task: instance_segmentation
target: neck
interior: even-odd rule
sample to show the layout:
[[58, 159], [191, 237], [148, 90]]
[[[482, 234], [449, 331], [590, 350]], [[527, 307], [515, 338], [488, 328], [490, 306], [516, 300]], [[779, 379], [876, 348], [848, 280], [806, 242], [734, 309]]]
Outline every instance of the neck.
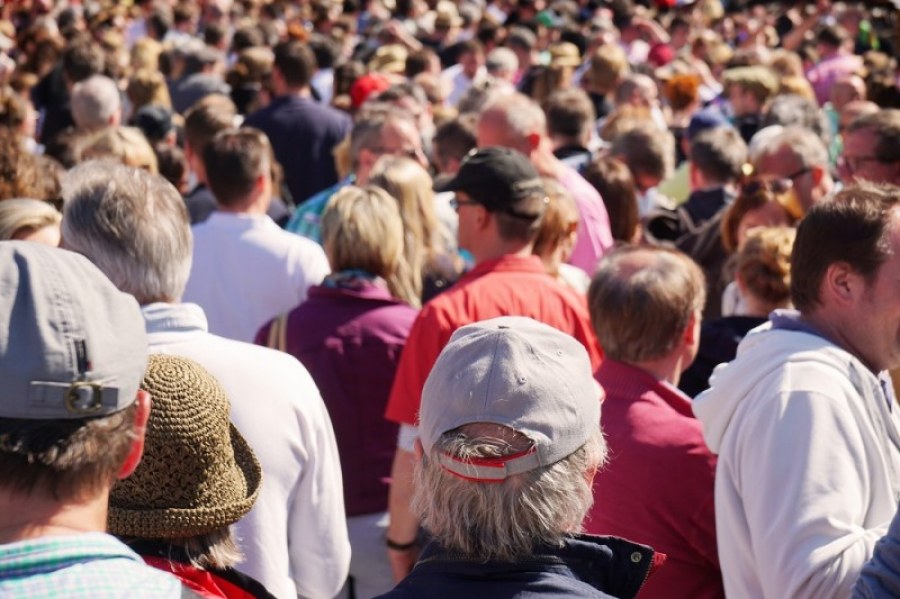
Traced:
[[529, 157], [533, 165], [542, 177], [558, 178], [563, 169], [563, 163], [553, 155], [553, 144], [549, 138], [543, 137], [537, 147], [531, 153]]
[[684, 353], [679, 351], [655, 360], [649, 360], [637, 362], [629, 362], [629, 364], [642, 370], [648, 373], [658, 380], [667, 382], [677, 387], [681, 374], [690, 364], [690, 360]]
[[287, 96], [300, 97], [304, 98], [311, 97], [311, 89], [308, 85], [303, 87], [285, 87], [283, 95]]
[[49, 536], [72, 535], [90, 532], [104, 532], [107, 526], [108, 490], [79, 501], [60, 501], [36, 492], [27, 495], [5, 489], [0, 489], [0, 544]]
[[882, 369], [868, 361], [860, 349], [868, 341], [863, 339], [861, 343], [844, 332], [850, 327], [845, 327], [843, 323], [832, 318], [823, 317], [824, 310], [820, 309], [810, 313], [801, 313], [801, 319], [807, 323], [822, 336], [854, 356], [858, 359], [873, 373], [877, 375]]
[[526, 257], [531, 255], [533, 244], [530, 243], [523, 245], [519, 242], [510, 242], [502, 240], [498, 240], [494, 242], [476, 250], [470, 250], [475, 261], [476, 265], [492, 260], [498, 259], [505, 256], [513, 256]]

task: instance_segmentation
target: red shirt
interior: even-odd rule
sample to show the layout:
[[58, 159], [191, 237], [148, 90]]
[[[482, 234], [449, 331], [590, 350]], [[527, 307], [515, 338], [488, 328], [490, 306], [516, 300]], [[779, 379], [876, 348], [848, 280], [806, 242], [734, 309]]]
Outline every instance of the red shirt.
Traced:
[[526, 316], [547, 324], [573, 336], [587, 348], [594, 370], [599, 365], [602, 353], [593, 332], [584, 298], [547, 275], [539, 257], [508, 255], [498, 259], [482, 262], [460, 279], [452, 288], [435, 298], [424, 307], [414, 323], [400, 360], [385, 415], [391, 421], [413, 425], [417, 423], [422, 390], [426, 379], [439, 354], [457, 328], [470, 323], [502, 316]]
[[594, 507], [585, 522], [586, 531], [592, 534], [620, 536], [638, 543], [646, 544], [667, 555], [666, 563], [641, 588], [640, 599], [709, 599], [725, 597], [717, 553], [714, 504], [714, 482], [716, 459], [704, 442], [701, 423], [693, 416], [690, 399], [674, 387], [661, 382], [639, 368], [607, 358], [596, 374], [606, 393], [601, 418], [601, 425], [609, 447], [609, 463], [597, 473], [594, 483]]

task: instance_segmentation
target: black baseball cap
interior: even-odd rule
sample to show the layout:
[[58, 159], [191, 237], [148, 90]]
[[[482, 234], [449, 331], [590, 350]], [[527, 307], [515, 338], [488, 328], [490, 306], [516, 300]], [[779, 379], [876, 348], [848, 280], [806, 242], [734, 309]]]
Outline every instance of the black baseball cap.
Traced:
[[543, 209], [536, 213], [529, 213], [518, 210], [518, 205], [522, 200], [536, 196], [545, 196], [546, 192], [538, 172], [524, 155], [514, 150], [503, 147], [487, 147], [472, 152], [464, 159], [456, 176], [443, 187], [443, 191], [462, 191], [492, 212], [503, 212], [522, 219], [533, 220], [541, 216]]

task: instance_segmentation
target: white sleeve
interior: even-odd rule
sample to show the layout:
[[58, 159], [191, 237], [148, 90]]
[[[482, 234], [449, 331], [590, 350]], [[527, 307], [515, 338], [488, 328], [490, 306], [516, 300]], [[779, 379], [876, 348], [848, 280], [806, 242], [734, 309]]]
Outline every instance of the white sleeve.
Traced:
[[[863, 438], [872, 434], [868, 422], [862, 423], [849, 404], [857, 399], [843, 396], [831, 397], [820, 393], [794, 392], [782, 396], [776, 401], [761, 401], [744, 412], [745, 420], [736, 434], [736, 450], [731, 468], [743, 505], [757, 576], [766, 598], [818, 599], [829, 597], [847, 597], [863, 566], [872, 554], [875, 543], [886, 531], [889, 519], [882, 523], [867, 522], [874, 486], [883, 484], [882, 455], [872, 455], [889, 449], [874, 447]], [[729, 539], [720, 537], [720, 545]]]
[[317, 409], [309, 409], [300, 423], [305, 442], [306, 452], [305, 468], [291, 495], [288, 519], [288, 536], [291, 576], [295, 583], [298, 596], [313, 599], [332, 599], [344, 584], [349, 570], [350, 550], [343, 496], [341, 467], [332, 425], [326, 408], [312, 379], [307, 375], [308, 387], [301, 392], [308, 395], [310, 404]]

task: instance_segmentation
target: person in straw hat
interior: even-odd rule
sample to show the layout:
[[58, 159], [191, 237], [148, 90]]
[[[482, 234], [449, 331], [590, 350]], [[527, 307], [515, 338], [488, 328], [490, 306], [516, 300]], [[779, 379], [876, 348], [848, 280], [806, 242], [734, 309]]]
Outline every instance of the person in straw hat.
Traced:
[[148, 423], [143, 459], [129, 480], [121, 482], [111, 489], [108, 519], [109, 531], [131, 547], [150, 565], [175, 575], [189, 588], [205, 597], [230, 598], [274, 598], [262, 584], [232, 568], [242, 558], [230, 526], [250, 510], [258, 495], [262, 479], [261, 467], [251, 448], [229, 420], [230, 404], [219, 383], [198, 364], [188, 359], [165, 355], [151, 355], [141, 388], [152, 397], [153, 407]]

